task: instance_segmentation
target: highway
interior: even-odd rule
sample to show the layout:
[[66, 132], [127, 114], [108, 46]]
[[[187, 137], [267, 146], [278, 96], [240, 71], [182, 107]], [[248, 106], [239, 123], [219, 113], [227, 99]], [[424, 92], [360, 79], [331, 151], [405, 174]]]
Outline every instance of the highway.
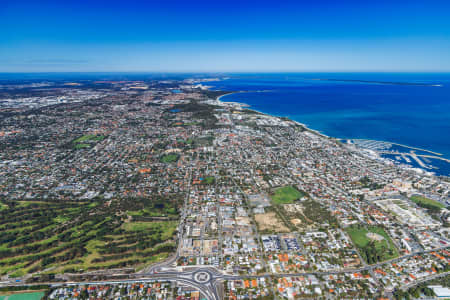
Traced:
[[[29, 284], [22, 282], [1, 282], [0, 286], [27, 286], [47, 284], [55, 287], [65, 285], [96, 285], [130, 283], [145, 282], [157, 280], [176, 282], [197, 289], [209, 300], [218, 300], [223, 298], [218, 291], [218, 285], [225, 280], [234, 280], [254, 278], [271, 278], [294, 277], [306, 276], [310, 275], [321, 276], [351, 273], [366, 271], [370, 271], [385, 264], [393, 263], [403, 259], [422, 254], [449, 248], [450, 246], [444, 246], [438, 248], [416, 252], [386, 261], [371, 265], [366, 265], [360, 268], [333, 270], [322, 272], [285, 273], [275, 274], [270, 273], [255, 275], [247, 275], [243, 276], [237, 275], [228, 275], [219, 270], [214, 267], [198, 267], [174, 268], [170, 266], [173, 262], [173, 257], [165, 262], [159, 263], [157, 268], [150, 268], [151, 272], [128, 274], [132, 278], [119, 280], [112, 278], [114, 275], [110, 275], [111, 279], [98, 281], [66, 282], [53, 282]], [[400, 288], [407, 290], [408, 288], [438, 277], [448, 275], [450, 272], [445, 272], [426, 277]], [[166, 271], [158, 271], [164, 269]]]
[[[189, 185], [179, 226], [177, 237], [178, 243], [176, 253], [166, 260], [155, 264], [136, 273], [127, 274], [128, 278], [117, 280], [117, 274], [114, 274], [112, 270], [102, 272], [97, 271], [80, 274], [68, 274], [62, 278], [73, 279], [73, 277], [92, 275], [100, 275], [109, 279], [97, 281], [80, 281], [48, 282], [29, 284], [22, 280], [18, 282], [14, 280], [8, 281], [0, 282], [0, 286], [27, 286], [47, 284], [52, 286], [73, 285], [93, 285], [116, 284], [145, 282], [158, 280], [176, 282], [194, 288], [201, 292], [203, 296], [210, 300], [216, 300], [223, 299], [219, 287], [224, 280], [229, 280], [269, 278], [297, 277], [310, 275], [321, 276], [343, 274], [348, 274], [367, 271], [376, 279], [373, 272], [376, 268], [418, 255], [450, 248], [450, 244], [437, 248], [415, 252], [385, 261], [370, 265], [365, 264], [363, 259], [359, 257], [363, 266], [359, 268], [341, 269], [317, 272], [287, 273], [267, 273], [256, 275], [230, 275], [212, 266], [203, 266], [175, 267], [175, 263], [179, 256], [181, 250], [184, 225], [190, 192], [190, 185]], [[405, 290], [420, 283], [449, 274], [450, 272], [435, 274], [411, 283], [400, 288]], [[191, 183], [191, 172], [189, 169], [188, 174], [188, 182]], [[241, 191], [247, 201], [245, 193]], [[239, 190], [240, 186], [234, 183]]]

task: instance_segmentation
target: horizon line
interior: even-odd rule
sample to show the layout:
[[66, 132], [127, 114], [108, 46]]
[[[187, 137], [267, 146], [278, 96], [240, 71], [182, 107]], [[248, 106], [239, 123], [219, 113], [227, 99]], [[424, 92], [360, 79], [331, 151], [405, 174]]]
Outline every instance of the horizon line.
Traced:
[[296, 71], [285, 71], [281, 70], [275, 71], [266, 70], [254, 71], [249, 70], [247, 71], [171, 71], [166, 71], [0, 71], [0, 74], [76, 74], [87, 73], [94, 74], [103, 73], [118, 74], [116, 73], [128, 74], [132, 73], [137, 74], [217, 74], [221, 73], [226, 74], [237, 74], [258, 73], [265, 74], [288, 73], [296, 74], [303, 73], [412, 73], [433, 73], [450, 74], [450, 70], [443, 71], [441, 70], [431, 71], [433, 70], [418, 70], [414, 71], [398, 70], [394, 71], [368, 70], [363, 71], [361, 70], [354, 70], [356, 71], [348, 70], [339, 70], [317, 71], [312, 70]]

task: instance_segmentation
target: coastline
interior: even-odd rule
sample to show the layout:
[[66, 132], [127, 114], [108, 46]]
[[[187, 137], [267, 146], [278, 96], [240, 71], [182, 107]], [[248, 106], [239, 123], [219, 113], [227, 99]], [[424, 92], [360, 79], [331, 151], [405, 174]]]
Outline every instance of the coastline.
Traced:
[[222, 95], [217, 97], [216, 100], [221, 102], [225, 102], [226, 101], [221, 101], [220, 99], [225, 96], [233, 94], [244, 93], [244, 91], [237, 91], [233, 92], [228, 92]]
[[[219, 100], [223, 97], [232, 94], [254, 92], [252, 91], [239, 91], [235, 92], [230, 92], [223, 95], [219, 96], [216, 100], [227, 103], [233, 103], [242, 104], [246, 106], [249, 110], [253, 111], [270, 116], [281, 118], [287, 118], [289, 117], [275, 115], [257, 110], [253, 108], [248, 103], [242, 102], [228, 101], [230, 102]], [[388, 141], [375, 139], [365, 138], [366, 140], [370, 140], [390, 143], [390, 144], [404, 147], [412, 149], [426, 152], [431, 153], [437, 156], [440, 156], [446, 158], [444, 154], [431, 150], [414, 146], [407, 145], [397, 142]], [[342, 137], [335, 137], [329, 136], [315, 129], [310, 128], [304, 123], [289, 118], [289, 120], [297, 124], [302, 126], [309, 131], [313, 132], [321, 136], [328, 138], [339, 140], [357, 140], [362, 138]]]
[[[247, 93], [247, 91], [238, 91], [234, 92], [230, 92], [217, 97], [216, 100], [222, 103], [237, 104], [241, 106], [241, 108], [244, 107], [248, 110], [264, 115], [279, 118], [286, 118], [290, 121], [298, 125], [303, 127], [305, 130], [323, 138], [334, 140], [341, 142], [343, 140], [349, 139], [347, 138], [342, 138], [332, 137], [322, 133], [317, 130], [309, 128], [306, 124], [297, 121], [287, 117], [280, 116], [274, 115], [267, 113], [254, 109], [248, 104], [244, 102], [240, 102], [232, 101], [229, 102], [221, 100], [222, 97], [233, 94], [243, 93]], [[408, 165], [399, 165], [399, 167], [414, 171], [416, 172], [428, 174], [439, 177], [450, 177], [447, 175], [442, 174], [438, 175], [434, 173], [431, 173], [427, 170]], [[442, 155], [441, 153], [433, 152], [433, 151], [415, 147], [404, 145], [398, 143], [386, 141], [388, 143], [422, 151], [432, 153], [438, 156]], [[385, 164], [393, 163], [386, 159], [376, 152], [377, 160], [384, 162]], [[361, 153], [365, 153], [366, 149], [362, 148], [354, 148], [360, 150]]]
[[[274, 115], [257, 110], [253, 108], [248, 104], [244, 102], [237, 102], [233, 101], [233, 102], [222, 101], [221, 98], [228, 95], [242, 93], [247, 93], [247, 91], [239, 91], [235, 92], [230, 92], [222, 95], [216, 98], [216, 102], [217, 101], [224, 103], [233, 103], [242, 105], [242, 107], [246, 106], [246, 109], [255, 112], [265, 115], [278, 118], [287, 118], [287, 117], [280, 116]], [[298, 121], [288, 118], [291, 122], [303, 127], [304, 129], [322, 137], [329, 139], [334, 139], [339, 140], [339, 138], [332, 137], [324, 134], [320, 132], [317, 130], [309, 128], [307, 125]]]

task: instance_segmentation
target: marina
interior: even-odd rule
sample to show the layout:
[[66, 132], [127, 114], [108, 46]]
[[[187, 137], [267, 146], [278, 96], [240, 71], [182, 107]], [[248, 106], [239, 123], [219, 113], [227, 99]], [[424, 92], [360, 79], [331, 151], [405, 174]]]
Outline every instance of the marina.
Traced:
[[345, 141], [349, 144], [351, 144], [363, 149], [374, 151], [382, 157], [390, 160], [397, 164], [403, 164], [412, 167], [418, 167], [427, 171], [437, 172], [440, 168], [432, 160], [439, 161], [450, 166], [450, 160], [442, 156], [442, 154], [424, 149], [413, 147], [391, 142], [362, 139], [349, 139]]

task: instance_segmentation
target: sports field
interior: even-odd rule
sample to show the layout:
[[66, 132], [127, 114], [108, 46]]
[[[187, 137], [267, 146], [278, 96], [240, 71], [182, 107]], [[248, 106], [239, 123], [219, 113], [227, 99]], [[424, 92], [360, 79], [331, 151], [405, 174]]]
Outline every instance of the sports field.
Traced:
[[429, 208], [433, 208], [439, 210], [445, 207], [443, 204], [437, 201], [421, 196], [412, 196], [410, 199], [418, 205], [422, 207]]
[[272, 193], [271, 198], [274, 204], [292, 204], [296, 200], [305, 195], [303, 193], [299, 191], [295, 188], [291, 186], [286, 186], [284, 187], [278, 188], [274, 190], [273, 195]]

